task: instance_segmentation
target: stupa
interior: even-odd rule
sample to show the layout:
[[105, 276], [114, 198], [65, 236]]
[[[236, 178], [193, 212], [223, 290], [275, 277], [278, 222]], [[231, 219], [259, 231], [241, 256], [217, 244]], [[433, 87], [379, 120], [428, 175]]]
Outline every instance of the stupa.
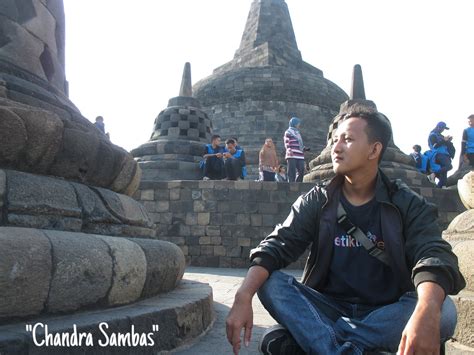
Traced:
[[154, 123], [154, 128], [150, 141], [133, 150], [132, 155], [136, 157], [143, 172], [142, 181], [179, 180], [197, 180], [203, 177], [199, 167], [199, 163], [205, 150], [205, 144], [210, 142], [212, 130], [212, 124], [208, 116], [201, 108], [199, 101], [193, 97], [190, 63], [185, 63], [179, 96], [170, 99], [167, 108], [160, 112]]
[[[372, 101], [366, 99], [362, 70], [360, 65], [355, 65], [353, 71], [352, 83], [350, 99], [345, 102], [341, 105], [339, 113], [334, 119], [329, 128], [329, 132], [327, 135], [327, 145], [318, 157], [313, 160], [309, 163], [310, 171], [304, 178], [305, 182], [315, 181], [328, 179], [334, 176], [331, 159], [331, 149], [333, 134], [337, 127], [340, 115], [354, 111], [371, 112], [377, 112], [376, 104]], [[413, 159], [409, 156], [405, 154], [396, 146], [392, 137], [380, 165], [383, 171], [392, 179], [399, 178], [406, 182], [413, 187], [434, 187], [434, 185], [428, 180], [426, 176], [417, 171]]]
[[[0, 354], [108, 352], [97, 341], [103, 335], [98, 326], [104, 321], [112, 332], [128, 333], [134, 326], [137, 332], [153, 334], [153, 344], [140, 353], [157, 352], [174, 348], [205, 330], [212, 320], [212, 294], [207, 286], [198, 298], [192, 287], [203, 288], [195, 283], [181, 283], [185, 262], [181, 249], [174, 244], [154, 239], [153, 222], [143, 206], [130, 197], [137, 189], [140, 179], [140, 169], [130, 154], [114, 144], [88, 120], [83, 117], [68, 97], [64, 68], [64, 44], [65, 18], [62, 0], [2, 0], [0, 7], [0, 295]], [[43, 349], [33, 341], [33, 333], [44, 341], [46, 332], [57, 334], [71, 334], [76, 331], [91, 334], [93, 345], [82, 344], [74, 349], [59, 345]], [[30, 330], [27, 324], [44, 324], [38, 331]], [[120, 351], [137, 353], [137, 348], [124, 346]], [[152, 324], [163, 324], [163, 332], [154, 331]]]
[[258, 153], [267, 137], [271, 137], [276, 144], [277, 150], [281, 156], [284, 152], [283, 135], [288, 126], [289, 117], [298, 115], [302, 120], [301, 130], [305, 144], [313, 152], [320, 152], [326, 145], [326, 129], [332, 117], [336, 115], [340, 104], [348, 99], [346, 93], [336, 85], [325, 78], [321, 70], [305, 62], [298, 48], [287, 4], [284, 0], [253, 0], [240, 46], [231, 61], [215, 69], [212, 75], [194, 84], [194, 94], [212, 120], [214, 132], [225, 138], [237, 137], [246, 154], [249, 176], [254, 178], [258, 172]]

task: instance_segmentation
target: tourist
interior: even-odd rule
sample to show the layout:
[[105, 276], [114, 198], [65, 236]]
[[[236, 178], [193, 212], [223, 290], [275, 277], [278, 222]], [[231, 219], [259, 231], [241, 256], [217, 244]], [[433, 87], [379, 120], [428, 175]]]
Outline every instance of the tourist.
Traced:
[[[343, 115], [335, 134], [331, 154], [335, 177], [326, 185], [319, 185], [297, 199], [284, 223], [276, 226], [273, 232], [251, 251], [251, 264], [246, 277], [237, 292], [226, 322], [227, 338], [236, 354], [241, 346], [241, 332], [244, 327], [244, 343], [249, 343], [252, 327], [252, 298], [257, 291], [261, 302], [277, 322], [284, 326], [271, 327], [262, 338], [259, 349], [265, 354], [278, 354], [286, 351], [293, 354], [359, 354], [376, 349], [405, 354], [439, 354], [440, 344], [453, 334], [456, 323], [456, 309], [452, 300], [446, 295], [458, 293], [465, 285], [450, 244], [442, 238], [437, 222], [437, 209], [398, 180], [390, 181], [378, 167], [391, 136], [391, 129], [386, 117], [379, 113], [355, 113]], [[291, 276], [278, 270], [297, 260], [310, 245], [311, 250], [301, 283]]]
[[289, 128], [285, 132], [284, 139], [284, 143], [286, 151], [285, 158], [287, 162], [287, 166], [288, 182], [302, 182], [303, 178], [305, 165], [304, 160], [304, 151], [307, 150], [304, 146], [300, 131], [299, 132], [300, 123], [301, 123], [300, 119], [296, 117], [292, 117], [289, 122]]
[[430, 157], [430, 170], [435, 173], [436, 178], [438, 178], [437, 186], [441, 188], [447, 186], [447, 172], [452, 169], [451, 159], [454, 158], [454, 147], [452, 143], [452, 137], [448, 135], [443, 137], [442, 132], [445, 130], [449, 130], [445, 122], [440, 121], [433, 130], [429, 133], [428, 143], [431, 152]]
[[242, 149], [236, 150], [236, 142], [232, 139], [228, 139], [226, 142], [226, 151], [224, 154], [225, 163], [224, 164], [226, 179], [229, 180], [238, 180], [243, 176], [245, 177], [244, 169], [246, 165], [245, 154]]
[[211, 138], [211, 144], [207, 144], [205, 150], [201, 163], [201, 167], [204, 171], [204, 175], [203, 180], [221, 180], [224, 176], [224, 166], [223, 155], [225, 152], [225, 148], [221, 146], [220, 147], [221, 139], [219, 135], [213, 135]]
[[470, 165], [471, 169], [474, 168], [474, 113], [468, 117], [468, 122], [469, 128], [464, 129], [462, 139], [462, 145], [461, 154], [464, 158]]
[[422, 161], [421, 146], [417, 144], [415, 144], [412, 148], [413, 150], [411, 154], [410, 152], [410, 156], [414, 159], [416, 168], [419, 169], [420, 169], [422, 165]]
[[428, 173], [427, 168], [428, 170], [428, 156], [424, 154], [421, 153], [421, 146], [417, 144], [416, 144], [412, 147], [413, 151], [409, 155], [414, 159], [417, 170], [424, 174]]
[[279, 164], [275, 147], [272, 138], [266, 138], [265, 142], [261, 149], [259, 153], [259, 173], [261, 181], [275, 181], [275, 173], [277, 168]]
[[[236, 137], [231, 137], [231, 139], [235, 141], [236, 146], [235, 147], [236, 150], [242, 150], [242, 152], [244, 155], [245, 157], [245, 153], [243, 149], [239, 144], [238, 142], [238, 138]], [[247, 169], [246, 164], [242, 169], [242, 173], [240, 177], [243, 181], [247, 175]]]
[[275, 175], [275, 181], [280, 182], [287, 182], [288, 180], [288, 178], [286, 172], [286, 167], [280, 164]]
[[106, 134], [105, 130], [105, 126], [103, 117], [101, 116], [97, 116], [95, 119], [94, 127], [95, 126], [101, 132], [105, 135]]

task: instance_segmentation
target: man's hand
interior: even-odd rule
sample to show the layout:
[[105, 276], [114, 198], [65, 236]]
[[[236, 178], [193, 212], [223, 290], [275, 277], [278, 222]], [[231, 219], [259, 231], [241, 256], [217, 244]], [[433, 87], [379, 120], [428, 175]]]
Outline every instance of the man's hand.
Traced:
[[237, 294], [233, 305], [228, 315], [226, 322], [226, 328], [227, 338], [229, 342], [233, 347], [233, 353], [237, 355], [241, 347], [241, 333], [243, 327], [244, 329], [244, 340], [245, 346], [249, 346], [253, 324], [253, 319], [252, 298], [240, 295]]
[[402, 355], [425, 354], [439, 354], [440, 350], [440, 328], [441, 308], [445, 295], [444, 291], [440, 286], [435, 283], [429, 282], [424, 282], [418, 286], [417, 290], [418, 294], [418, 303], [403, 332], [398, 351], [398, 354]]
[[218, 158], [222, 158], [223, 154], [221, 153], [216, 153], [216, 157]]
[[241, 347], [241, 333], [243, 327], [244, 329], [244, 342], [247, 347], [251, 338], [251, 333], [253, 325], [253, 320], [252, 299], [257, 291], [269, 277], [269, 272], [264, 268], [260, 266], [253, 266], [249, 268], [247, 275], [238, 291], [237, 291], [234, 302], [226, 321], [226, 328], [227, 338], [229, 342], [233, 347], [234, 354], [237, 355]]

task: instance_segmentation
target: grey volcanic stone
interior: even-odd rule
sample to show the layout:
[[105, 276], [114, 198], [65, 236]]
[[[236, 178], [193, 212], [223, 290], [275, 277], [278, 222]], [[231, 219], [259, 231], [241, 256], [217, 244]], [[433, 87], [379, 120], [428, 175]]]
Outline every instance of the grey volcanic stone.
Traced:
[[466, 281], [466, 290], [474, 291], [474, 261], [473, 257], [474, 253], [474, 230], [471, 234], [471, 240], [467, 240], [459, 242], [453, 247], [453, 251], [458, 258], [460, 270], [464, 277]]
[[132, 225], [147, 227], [151, 227], [153, 224], [146, 211], [145, 207], [126, 195], [118, 194], [102, 188], [93, 188], [101, 197], [109, 211], [125, 223]]
[[455, 331], [454, 338], [462, 344], [469, 347], [474, 348], [474, 292], [462, 291], [458, 295], [454, 296], [450, 296], [453, 300], [455, 304], [458, 311], [458, 319], [457, 326]]
[[52, 267], [51, 245], [43, 233], [37, 230], [21, 228], [0, 227], [0, 319], [12, 317], [29, 316], [38, 314], [43, 310], [48, 294], [51, 279]]
[[8, 213], [31, 215], [47, 215], [51, 220], [51, 226], [58, 222], [61, 218], [66, 217], [80, 218], [81, 211], [79, 207], [74, 189], [70, 183], [64, 180], [56, 179], [9, 170], [7, 172], [8, 186]]
[[23, 121], [25, 125], [28, 139], [26, 143], [25, 152], [25, 158], [20, 163], [23, 171], [32, 171], [41, 174], [46, 174], [49, 168], [52, 164], [57, 153], [59, 151], [62, 139], [63, 123], [55, 113], [42, 110], [29, 110], [21, 108], [12, 108], [12, 111], [18, 115]]
[[143, 250], [136, 244], [126, 239], [100, 236], [100, 238], [109, 246], [113, 262], [113, 269], [112, 286], [108, 293], [107, 300], [108, 305], [115, 305], [131, 303], [139, 298], [143, 290], [146, 278], [147, 270], [147, 262]]
[[46, 305], [48, 312], [61, 312], [78, 310], [81, 306], [96, 304], [106, 296], [112, 284], [112, 276], [113, 262], [107, 245], [100, 239], [90, 235], [77, 233], [53, 231], [44, 231], [52, 243], [53, 253], [53, 267], [54, 271], [51, 283], [50, 293]]
[[310, 147], [312, 152], [320, 152], [325, 146], [325, 138], [331, 119], [337, 112], [339, 105], [348, 98], [343, 90], [330, 81], [324, 78], [322, 71], [303, 61], [301, 54], [298, 48], [287, 4], [282, 0], [254, 0], [252, 4], [239, 48], [236, 52], [233, 60], [215, 69], [212, 75], [199, 81], [193, 86], [193, 91], [212, 121], [214, 132], [224, 137], [238, 137], [240, 147], [244, 148], [247, 162], [248, 180], [258, 177], [258, 166], [259, 152], [266, 138], [270, 137], [275, 142], [280, 161], [284, 160], [283, 134], [288, 127], [289, 117], [296, 116], [302, 119], [301, 129], [302, 137], [306, 147]]
[[[0, 326], [0, 353], [5, 354], [42, 354], [46, 355], [65, 354], [155, 354], [184, 345], [194, 337], [206, 331], [211, 325], [214, 318], [212, 307], [213, 303], [212, 288], [207, 284], [190, 281], [183, 281], [177, 288], [166, 294], [140, 301], [134, 304], [111, 309], [87, 311], [69, 315], [44, 316], [40, 319], [31, 320], [32, 325], [40, 321], [48, 326], [51, 333], [71, 333], [75, 324], [79, 333], [86, 332], [92, 334], [94, 346], [70, 347], [46, 347], [40, 348], [34, 345], [31, 339], [25, 332], [25, 327], [24, 323]], [[99, 325], [102, 321], [109, 325], [107, 334], [130, 333], [132, 324], [136, 333], [152, 333], [154, 345], [146, 347], [100, 347], [98, 339], [104, 340], [104, 336], [99, 330]], [[153, 331], [153, 325], [159, 325], [159, 331]]]
[[4, 201], [6, 193], [6, 176], [5, 171], [1, 170], [0, 171], [0, 216], [2, 216], [2, 209], [4, 205]]
[[52, 268], [51, 257], [51, 246], [48, 240], [41, 231], [31, 229], [0, 227], [0, 279], [0, 319], [17, 316], [21, 317], [33, 315], [40, 313], [43, 309], [48, 293], [51, 277]]
[[119, 224], [121, 223], [120, 219], [114, 216], [106, 207], [101, 199], [99, 194], [86, 185], [76, 183], [72, 183], [77, 195], [77, 198], [82, 208], [82, 216], [85, 226], [84, 226], [86, 230], [90, 224], [100, 223], [111, 224]]
[[169, 242], [143, 239], [133, 239], [132, 241], [140, 246], [145, 253], [147, 261], [147, 276], [142, 295], [142, 297], [148, 297], [162, 292], [166, 292], [174, 289], [183, 276], [185, 267], [185, 259], [182, 251], [178, 246]]
[[9, 110], [0, 106], [0, 166], [6, 167], [13, 166], [18, 160], [21, 153], [26, 145], [27, 135], [25, 126], [20, 117]]
[[[66, 179], [112, 189], [117, 192], [132, 195], [138, 185], [139, 174], [134, 158], [123, 149], [114, 145], [85, 118], [68, 98], [68, 84], [65, 77], [65, 20], [63, 0], [25, 0], [19, 1], [3, 0], [0, 6], [0, 68], [1, 96], [7, 98], [0, 101], [0, 167], [46, 175], [55, 175]], [[9, 111], [15, 111], [23, 120], [19, 120], [18, 116]]]

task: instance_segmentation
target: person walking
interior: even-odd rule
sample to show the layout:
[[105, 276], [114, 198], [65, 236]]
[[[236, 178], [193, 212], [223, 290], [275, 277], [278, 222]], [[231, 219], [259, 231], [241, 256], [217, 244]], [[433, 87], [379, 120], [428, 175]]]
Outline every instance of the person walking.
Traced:
[[304, 151], [307, 150], [304, 146], [302, 137], [299, 128], [301, 123], [300, 119], [296, 117], [292, 117], [289, 122], [289, 128], [285, 131], [284, 138], [284, 143], [286, 151], [285, 158], [287, 162], [287, 166], [288, 182], [302, 182], [303, 180], [305, 164], [304, 159]]
[[279, 164], [275, 147], [272, 138], [266, 138], [265, 142], [261, 149], [259, 153], [259, 173], [261, 181], [275, 181], [275, 173]]

